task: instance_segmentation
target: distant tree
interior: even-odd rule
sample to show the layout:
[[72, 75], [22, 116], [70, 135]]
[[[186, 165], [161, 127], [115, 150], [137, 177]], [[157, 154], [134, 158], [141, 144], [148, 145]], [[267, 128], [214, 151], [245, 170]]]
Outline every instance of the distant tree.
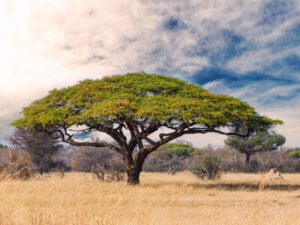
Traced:
[[232, 136], [228, 138], [225, 140], [225, 144], [230, 147], [246, 155], [246, 161], [245, 159], [246, 164], [249, 164], [251, 155], [252, 155], [258, 152], [271, 151], [277, 150], [279, 146], [282, 146], [285, 142], [285, 137], [272, 131], [261, 131], [257, 132], [254, 132], [250, 134], [246, 137]]
[[59, 140], [50, 136], [46, 133], [41, 131], [37, 131], [31, 130], [27, 128], [17, 128], [9, 138], [10, 144], [17, 149], [21, 149], [27, 151], [29, 154], [33, 163], [37, 166], [41, 174], [49, 169], [53, 163], [52, 157], [63, 147], [59, 144]]
[[[191, 84], [175, 78], [162, 75], [139, 73], [112, 76], [97, 80], [85, 80], [76, 85], [58, 90], [54, 89], [45, 97], [34, 102], [23, 110], [24, 117], [11, 124], [17, 127], [27, 127], [39, 130], [43, 130], [51, 134], [59, 135], [61, 141], [78, 146], [106, 147], [114, 150], [123, 156], [129, 184], [138, 184], [141, 170], [146, 157], [161, 146], [186, 134], [194, 134], [217, 133], [225, 135], [245, 135], [249, 131], [261, 126], [268, 126], [281, 123], [281, 121], [270, 119], [255, 112], [253, 108], [239, 99], [223, 95], [210, 93], [199, 86]], [[80, 132], [104, 132], [116, 141], [117, 145], [106, 141], [79, 141], [72, 130], [76, 125], [82, 128]], [[246, 133], [240, 131], [241, 124], [247, 127]], [[158, 134], [158, 139], [152, 138], [154, 133]]]
[[294, 158], [300, 158], [300, 148], [295, 148], [293, 151], [289, 152], [289, 156], [293, 157]]
[[3, 148], [7, 148], [7, 146], [0, 143], [0, 149]]
[[193, 146], [189, 144], [179, 143], [169, 143], [160, 147], [158, 151], [162, 151], [163, 152], [171, 159], [177, 158], [178, 159], [184, 159], [189, 157], [192, 156], [194, 150]]
[[169, 173], [174, 174], [178, 171], [183, 169], [183, 165], [178, 161], [186, 159], [192, 156], [194, 149], [192, 145], [191, 144], [181, 143], [169, 143], [160, 147], [154, 155], [158, 157], [162, 160], [161, 162], [165, 164], [166, 170]]

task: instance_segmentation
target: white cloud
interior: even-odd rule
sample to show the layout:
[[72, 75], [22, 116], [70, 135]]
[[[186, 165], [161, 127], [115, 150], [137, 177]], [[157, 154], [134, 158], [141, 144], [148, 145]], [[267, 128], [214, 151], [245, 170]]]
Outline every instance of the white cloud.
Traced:
[[224, 86], [223, 81], [219, 80], [221, 81], [215, 81], [209, 82], [204, 85], [203, 84], [203, 88], [209, 90], [213, 92], [217, 89], [223, 86]]
[[[221, 30], [229, 30], [245, 38], [247, 42], [251, 43], [257, 47], [232, 60], [225, 66], [238, 72], [244, 72], [259, 69], [275, 60], [300, 51], [297, 47], [274, 53], [267, 44], [278, 39], [299, 20], [299, 4], [286, 16], [282, 22], [276, 24], [276, 28], [269, 25], [259, 25], [263, 13], [262, 6], [269, 1], [250, 0], [245, 1], [235, 0], [200, 1], [196, 0], [184, 1], [161, 1], [121, 0], [108, 1], [84, 0], [73, 1], [69, 0], [60, 1], [42, 0], [3, 0], [0, 4], [0, 23], [2, 30], [0, 34], [0, 63], [1, 69], [0, 82], [1, 86], [0, 99], [1, 108], [0, 117], [0, 138], [4, 136], [9, 123], [16, 118], [21, 109], [35, 99], [43, 96], [51, 89], [71, 85], [82, 79], [91, 78], [100, 78], [104, 75], [119, 74], [136, 71], [155, 72], [162, 72], [185, 78], [204, 67], [210, 66], [210, 61], [205, 54], [196, 54], [204, 48], [208, 51], [217, 53], [227, 46], [221, 34]], [[171, 18], [176, 18], [182, 25], [182, 29], [171, 31], [164, 30], [164, 23]], [[235, 96], [245, 96], [253, 94], [252, 86], [248, 86], [241, 91], [223, 90]], [[220, 87], [219, 82], [211, 82], [205, 88], [215, 88]], [[252, 103], [259, 102], [259, 96], [250, 97]], [[204, 146], [209, 141], [218, 141], [214, 138], [203, 139]], [[264, 97], [277, 91], [273, 89], [265, 93]], [[196, 53], [187, 55], [188, 49]]]
[[286, 137], [286, 145], [289, 146], [295, 147], [300, 146], [299, 143], [299, 138], [300, 110], [299, 106], [300, 102], [300, 99], [296, 99], [292, 104], [288, 105], [282, 105], [275, 107], [269, 108], [264, 108], [265, 114], [266, 114], [272, 118], [279, 119], [283, 121], [285, 125], [281, 125], [276, 128], [277, 131], [282, 134]]
[[247, 52], [239, 57], [235, 58], [231, 60], [227, 63], [227, 68], [235, 71], [242, 74], [247, 72], [261, 70], [265, 67], [270, 66], [275, 62], [288, 56], [291, 55], [295, 54], [295, 55], [299, 54], [300, 48], [296, 46], [296, 47], [279, 50], [274, 51], [272, 48], [264, 48], [257, 50], [252, 50]]

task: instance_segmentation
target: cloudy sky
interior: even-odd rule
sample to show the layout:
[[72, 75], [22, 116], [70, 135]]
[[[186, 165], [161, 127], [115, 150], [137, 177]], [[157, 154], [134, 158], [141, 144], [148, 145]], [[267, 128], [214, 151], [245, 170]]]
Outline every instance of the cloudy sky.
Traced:
[[[213, 92], [224, 93], [241, 98], [255, 107], [260, 114], [283, 120], [285, 124], [279, 127], [278, 131], [287, 137], [287, 146], [300, 146], [300, 0], [294, 0], [112, 0], [65, 0], [61, 1], [45, 0], [0, 0], [0, 66], [1, 70], [0, 83], [0, 142], [4, 142], [11, 129], [8, 124], [20, 116], [21, 109], [36, 99], [43, 97], [50, 89], [73, 85], [78, 81], [88, 78], [100, 78], [105, 75], [120, 74], [139, 71], [164, 74], [175, 76], [200, 85]], [[224, 137], [213, 135], [195, 135], [186, 138], [198, 146], [212, 145], [219, 146], [223, 144]]]

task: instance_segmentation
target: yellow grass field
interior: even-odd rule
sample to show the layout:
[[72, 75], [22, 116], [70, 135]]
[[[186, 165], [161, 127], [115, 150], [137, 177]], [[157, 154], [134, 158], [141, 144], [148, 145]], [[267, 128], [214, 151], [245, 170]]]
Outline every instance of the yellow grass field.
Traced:
[[48, 177], [42, 177], [28, 181], [5, 180], [0, 182], [0, 225], [94, 225], [98, 224], [109, 225], [180, 225], [207, 224], [216, 225], [220, 224], [237, 225], [243, 224], [250, 225], [295, 225], [300, 224], [300, 174], [283, 174], [288, 183], [282, 182], [267, 183], [264, 190], [258, 190], [260, 181], [264, 175], [258, 174], [223, 174], [221, 181], [209, 182], [199, 180], [189, 173], [185, 172], [174, 175], [155, 173], [141, 173], [141, 186], [128, 186], [125, 182], [119, 183], [103, 183], [94, 179], [91, 174], [77, 173], [67, 173], [63, 179], [57, 174], [52, 174]]

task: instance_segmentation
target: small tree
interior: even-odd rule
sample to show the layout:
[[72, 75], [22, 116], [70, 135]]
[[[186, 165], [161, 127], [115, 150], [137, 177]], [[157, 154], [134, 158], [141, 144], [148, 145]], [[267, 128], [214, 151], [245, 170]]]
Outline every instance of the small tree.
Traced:
[[178, 143], [169, 143], [160, 147], [159, 150], [165, 152], [168, 156], [169, 158], [174, 159], [172, 158], [181, 159], [185, 159], [189, 157], [193, 154], [194, 148], [190, 144]]
[[192, 146], [193, 145], [182, 143], [169, 143], [160, 147], [158, 150], [158, 152], [162, 153], [160, 155], [168, 160], [168, 173], [174, 174], [176, 173], [176, 169], [173, 167], [177, 164], [175, 163], [179, 164], [178, 160], [183, 160], [188, 158], [191, 156], [192, 156], [194, 149]]
[[52, 156], [57, 153], [62, 146], [58, 144], [58, 139], [51, 137], [46, 133], [41, 131], [37, 131], [31, 130], [27, 128], [17, 128], [14, 132], [9, 138], [10, 144], [15, 148], [27, 151], [30, 154], [32, 162], [36, 165], [39, 170], [41, 174], [45, 171], [49, 170], [53, 162], [52, 160]]
[[249, 164], [251, 155], [252, 155], [258, 152], [270, 151], [274, 151], [278, 149], [278, 147], [283, 145], [285, 142], [285, 137], [272, 131], [266, 131], [262, 130], [264, 131], [254, 132], [249, 135], [250, 136], [244, 137], [232, 136], [228, 138], [225, 142], [226, 145], [246, 155], [246, 161], [245, 159], [246, 164]]
[[294, 158], [300, 158], [300, 148], [295, 148], [293, 151], [289, 152], [289, 156], [293, 157]]
[[[107, 147], [123, 155], [129, 184], [138, 184], [141, 170], [146, 157], [161, 146], [186, 134], [194, 134], [217, 133], [227, 135], [245, 135], [251, 130], [264, 126], [281, 123], [282, 122], [258, 115], [252, 107], [238, 99], [226, 95], [212, 94], [200, 87], [175, 78], [162, 75], [139, 73], [112, 76], [97, 80], [85, 80], [76, 85], [58, 90], [54, 89], [45, 97], [34, 102], [23, 110], [24, 117], [14, 122], [13, 125], [19, 127], [27, 127], [38, 130], [42, 130], [60, 136], [60, 140], [73, 145], [82, 146]], [[72, 129], [79, 125], [78, 132], [103, 132], [110, 136], [117, 144], [105, 141], [78, 141]], [[240, 130], [241, 125], [248, 127], [246, 133]], [[152, 134], [156, 133], [159, 138], [154, 139]]]
[[7, 146], [0, 143], [0, 149], [3, 148], [7, 148]]

